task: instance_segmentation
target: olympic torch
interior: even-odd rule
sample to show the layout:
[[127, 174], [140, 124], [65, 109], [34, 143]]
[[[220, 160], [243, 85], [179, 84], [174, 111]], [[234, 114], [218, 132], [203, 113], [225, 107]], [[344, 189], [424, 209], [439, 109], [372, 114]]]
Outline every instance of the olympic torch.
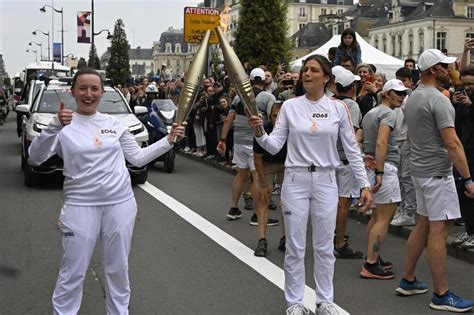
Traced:
[[195, 57], [186, 74], [184, 84], [179, 99], [177, 109], [176, 122], [179, 126], [186, 120], [189, 115], [197, 96], [201, 83], [203, 75], [206, 70], [210, 33], [208, 29], [205, 33]]
[[[224, 58], [225, 66], [229, 74], [229, 78], [234, 84], [240, 99], [246, 111], [247, 115], [254, 115], [258, 116], [258, 110], [256, 104], [255, 96], [249, 78], [236, 54], [230, 45], [224, 37], [221, 28], [216, 26], [215, 30], [219, 39]], [[253, 131], [257, 137], [262, 136], [265, 132], [262, 125]]]

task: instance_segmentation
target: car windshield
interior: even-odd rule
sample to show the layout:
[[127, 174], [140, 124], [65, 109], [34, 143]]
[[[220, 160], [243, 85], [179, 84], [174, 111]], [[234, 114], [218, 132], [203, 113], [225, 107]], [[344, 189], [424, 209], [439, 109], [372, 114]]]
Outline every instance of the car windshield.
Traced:
[[[65, 87], [64, 89], [45, 90], [43, 95], [35, 112], [48, 113], [58, 113], [60, 101], [64, 102], [65, 107], [76, 111], [76, 103], [70, 91], [69, 87]], [[128, 114], [129, 112], [125, 102], [117, 91], [111, 90], [105, 92], [98, 106], [97, 111], [109, 114]]]
[[161, 111], [171, 111], [176, 110], [176, 107], [172, 100], [168, 99], [158, 99], [152, 101], [152, 106], [154, 110], [155, 108]]

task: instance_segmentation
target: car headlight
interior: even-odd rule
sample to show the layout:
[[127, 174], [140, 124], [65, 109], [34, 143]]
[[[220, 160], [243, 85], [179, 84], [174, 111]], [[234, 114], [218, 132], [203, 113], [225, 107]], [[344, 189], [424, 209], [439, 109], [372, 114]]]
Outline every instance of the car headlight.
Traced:
[[140, 123], [140, 124], [133, 126], [130, 127], [129, 130], [131, 134], [135, 135], [140, 133], [144, 131], [145, 129], [143, 125], [143, 124]]
[[36, 122], [34, 122], [33, 125], [33, 129], [34, 131], [39, 133], [44, 129], [48, 126], [47, 125]]

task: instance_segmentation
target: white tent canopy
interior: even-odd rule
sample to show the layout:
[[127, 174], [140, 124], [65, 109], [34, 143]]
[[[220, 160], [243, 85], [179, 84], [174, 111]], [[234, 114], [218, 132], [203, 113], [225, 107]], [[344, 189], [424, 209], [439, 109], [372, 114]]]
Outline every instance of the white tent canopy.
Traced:
[[[361, 56], [362, 62], [375, 65], [378, 72], [384, 73], [388, 79], [395, 77], [395, 72], [404, 65], [404, 61], [389, 55], [375, 48], [368, 43], [357, 33], [356, 34], [357, 41], [361, 48]], [[290, 62], [290, 65], [295, 69], [299, 69], [306, 58], [311, 55], [318, 54], [322, 55], [326, 57], [330, 48], [339, 46], [341, 39], [341, 35], [334, 35], [330, 40], [320, 47], [306, 56]]]

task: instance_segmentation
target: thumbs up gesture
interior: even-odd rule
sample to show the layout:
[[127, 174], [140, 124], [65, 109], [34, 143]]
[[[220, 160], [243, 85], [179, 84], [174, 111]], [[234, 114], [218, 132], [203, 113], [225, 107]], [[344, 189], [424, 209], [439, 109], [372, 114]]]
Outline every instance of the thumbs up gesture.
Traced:
[[63, 126], [67, 125], [71, 123], [72, 119], [73, 110], [69, 109], [66, 109], [63, 101], [61, 101], [59, 111], [57, 115], [60, 122]]

